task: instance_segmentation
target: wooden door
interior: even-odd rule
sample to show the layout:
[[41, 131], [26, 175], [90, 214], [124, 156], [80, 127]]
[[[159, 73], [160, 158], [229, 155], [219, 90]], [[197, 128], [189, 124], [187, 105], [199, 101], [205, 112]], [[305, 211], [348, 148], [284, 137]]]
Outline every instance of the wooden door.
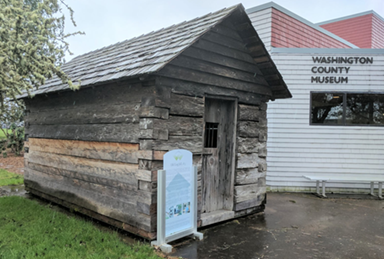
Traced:
[[233, 210], [234, 168], [234, 150], [235, 140], [236, 110], [237, 104], [236, 100], [205, 98], [205, 108], [204, 121], [205, 125], [204, 132], [204, 143], [202, 171], [202, 213], [207, 213], [220, 210]]

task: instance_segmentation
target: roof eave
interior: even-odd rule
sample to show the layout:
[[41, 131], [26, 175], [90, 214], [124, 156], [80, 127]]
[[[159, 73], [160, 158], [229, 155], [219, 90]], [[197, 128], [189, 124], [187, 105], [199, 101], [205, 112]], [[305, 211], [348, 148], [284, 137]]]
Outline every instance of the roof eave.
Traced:
[[[270, 87], [275, 89], [272, 92], [271, 100], [278, 99], [288, 98], [292, 98], [292, 95], [289, 90], [281, 75], [271, 57], [264, 44], [261, 40], [252, 24], [252, 23], [244, 8], [240, 9], [236, 9], [240, 11], [237, 17], [233, 17], [232, 21], [238, 32], [240, 36], [243, 40], [251, 55], [255, 62], [258, 66], [263, 74], [263, 75], [267, 77], [266, 80]], [[278, 88], [277, 90], [274, 88]]]

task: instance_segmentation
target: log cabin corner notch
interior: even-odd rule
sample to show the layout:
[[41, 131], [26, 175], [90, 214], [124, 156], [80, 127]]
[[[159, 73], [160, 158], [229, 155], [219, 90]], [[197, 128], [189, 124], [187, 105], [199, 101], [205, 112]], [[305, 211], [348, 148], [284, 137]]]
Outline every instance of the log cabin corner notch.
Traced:
[[202, 17], [97, 50], [77, 57], [62, 66], [74, 81], [81, 80], [82, 84], [80, 91], [71, 91], [57, 78], [51, 79], [33, 93], [33, 98], [22, 95], [27, 107], [26, 126], [26, 135], [28, 151], [25, 155], [25, 188], [32, 193], [128, 231], [153, 240], [156, 235], [156, 196], [157, 170], [162, 168], [163, 155], [170, 150], [178, 148], [188, 149], [194, 153], [194, 162], [199, 165], [199, 222], [202, 226], [263, 210], [265, 200], [266, 152], [267, 129], [266, 118], [267, 101], [279, 98], [290, 98], [291, 94], [252, 25], [241, 4]]

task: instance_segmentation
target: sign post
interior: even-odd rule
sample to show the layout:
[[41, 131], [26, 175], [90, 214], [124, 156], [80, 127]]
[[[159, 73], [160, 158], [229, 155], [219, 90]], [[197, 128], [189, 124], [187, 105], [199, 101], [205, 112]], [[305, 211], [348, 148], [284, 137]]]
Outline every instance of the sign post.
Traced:
[[158, 170], [158, 177], [157, 218], [157, 240], [150, 244], [158, 246], [164, 252], [169, 254], [172, 250], [172, 246], [168, 245], [167, 243], [189, 235], [193, 235], [202, 241], [204, 234], [197, 232], [197, 167], [192, 165], [192, 153], [187, 150], [178, 149], [167, 152], [164, 156], [164, 170]]

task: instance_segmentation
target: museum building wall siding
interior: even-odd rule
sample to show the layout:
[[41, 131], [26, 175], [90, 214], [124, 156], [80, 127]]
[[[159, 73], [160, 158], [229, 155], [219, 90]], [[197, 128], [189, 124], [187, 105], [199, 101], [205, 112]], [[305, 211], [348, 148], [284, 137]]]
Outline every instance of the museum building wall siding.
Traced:
[[[274, 61], [284, 77], [292, 92], [293, 96], [292, 100], [277, 100], [269, 104], [268, 115], [268, 155], [267, 159], [268, 165], [267, 184], [272, 191], [314, 191], [315, 183], [306, 180], [303, 175], [360, 175], [367, 176], [382, 175], [384, 148], [384, 132], [382, 126], [340, 126], [310, 125], [310, 116], [311, 112], [310, 91], [331, 92], [355, 92], [384, 93], [383, 89], [384, 73], [384, 54], [369, 54], [355, 50], [349, 54], [337, 53], [337, 50], [331, 51], [314, 51], [308, 54], [297, 48], [295, 53], [284, 53], [283, 48], [272, 53]], [[323, 74], [322, 76], [348, 77], [348, 83], [320, 83], [310, 82], [313, 76], [321, 76], [311, 71], [314, 66], [346, 66], [350, 68], [348, 73], [330, 74]], [[373, 64], [315, 64], [312, 57], [366, 57], [373, 58]], [[363, 192], [362, 188], [370, 188], [365, 184], [337, 183], [330, 183], [326, 185], [337, 192]]]
[[248, 13], [248, 15], [252, 23], [260, 38], [264, 44], [267, 50], [270, 51], [271, 47], [271, 40], [272, 34], [271, 30], [272, 20], [272, 8], [268, 8], [260, 11]]

